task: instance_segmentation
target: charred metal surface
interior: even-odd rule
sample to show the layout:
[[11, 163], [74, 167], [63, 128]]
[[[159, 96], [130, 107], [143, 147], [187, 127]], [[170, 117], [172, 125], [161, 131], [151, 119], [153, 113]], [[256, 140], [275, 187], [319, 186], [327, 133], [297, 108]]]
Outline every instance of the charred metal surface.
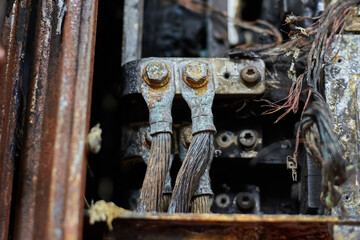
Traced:
[[[190, 145], [177, 176], [169, 208], [168, 213], [183, 212], [188, 212], [190, 208], [190, 201], [196, 191], [198, 195], [203, 195], [202, 186], [206, 191], [210, 184], [210, 179], [206, 171], [211, 163], [213, 156], [213, 135], [216, 131], [213, 121], [212, 106], [215, 94], [213, 78], [213, 70], [210, 64], [197, 60], [184, 61], [180, 63], [180, 74], [183, 78], [180, 84], [181, 92], [191, 111], [192, 127], [193, 138]], [[209, 207], [201, 209], [210, 209], [210, 205]]]
[[160, 211], [166, 211], [166, 209], [159, 209], [164, 206], [161, 203], [164, 191], [165, 182], [169, 182], [169, 170], [171, 150], [172, 117], [171, 112], [172, 104], [175, 93], [174, 72], [174, 68], [171, 62], [156, 60], [150, 60], [140, 65], [141, 79], [140, 86], [142, 95], [149, 109], [149, 119], [150, 129], [149, 133], [152, 138], [144, 136], [146, 141], [151, 144], [148, 161], [145, 157], [147, 165], [146, 173], [140, 193], [137, 210], [141, 212]]
[[[8, 239], [11, 204], [13, 191], [13, 183], [15, 167], [19, 154], [19, 145], [21, 141], [23, 117], [22, 113], [24, 104], [26, 84], [23, 80], [24, 64], [24, 56], [26, 48], [27, 34], [30, 11], [29, 5], [30, 1], [24, 0], [22, 1], [19, 0], [15, 1], [8, 1], [7, 6], [8, 12], [5, 19], [1, 19], [1, 24], [4, 20], [2, 31], [1, 45], [5, 50], [6, 54], [6, 58], [5, 62], [1, 62], [0, 69], [0, 240]], [[7, 5], [4, 1], [1, 6]]]
[[[224, 18], [217, 14], [211, 13], [210, 10], [207, 14], [207, 47], [209, 50], [209, 56], [212, 57], [225, 56], [229, 47], [229, 42], [232, 39], [228, 39], [229, 32], [228, 25], [229, 27], [228, 21]], [[212, 5], [216, 9], [220, 11], [227, 11], [228, 7], [228, 1], [221, 1], [211, 0], [207, 2]], [[242, 11], [237, 11], [240, 12]]]
[[359, 66], [360, 56], [358, 50], [360, 39], [360, 35], [342, 35], [337, 47], [338, 51], [336, 56], [331, 64], [325, 68], [325, 88], [326, 98], [334, 118], [334, 130], [339, 136], [339, 141], [345, 150], [344, 159], [348, 165], [352, 165], [355, 169], [347, 181], [340, 188], [341, 198], [339, 203], [333, 210], [332, 214], [345, 218], [354, 218], [359, 219], [360, 215], [360, 209], [359, 205], [360, 197], [359, 183], [360, 179], [359, 169], [360, 131], [359, 132], [360, 116], [359, 110], [360, 102], [360, 70]]
[[321, 168], [313, 163], [309, 157], [307, 156], [304, 164], [301, 168], [305, 169], [301, 172], [302, 176], [301, 183], [302, 181], [301, 188], [302, 190], [300, 196], [302, 199], [300, 208], [302, 213], [311, 214], [316, 214], [314, 213], [322, 214], [317, 211], [322, 208], [322, 204], [320, 200], [321, 186], [321, 178], [322, 180], [321, 172]]
[[[303, 239], [330, 240], [332, 237], [327, 230], [335, 224], [347, 224], [334, 217], [306, 216], [274, 215], [244, 215], [234, 214], [230, 215], [222, 214], [170, 214], [143, 215], [132, 213], [124, 213], [112, 222], [113, 227], [113, 231], [108, 231], [106, 224], [96, 223], [88, 233], [89, 239], [97, 239], [101, 238], [112, 239], [215, 239], [243, 239], [256, 240], [267, 239], [271, 240], [286, 239], [291, 239], [298, 240]], [[103, 235], [99, 235], [99, 232], [107, 232]]]
[[[174, 68], [174, 80], [176, 88], [176, 94], [181, 94], [181, 89], [180, 85], [183, 80], [183, 76], [180, 74], [180, 70], [183, 66], [183, 62], [199, 61], [207, 64], [211, 66], [213, 79], [215, 88], [215, 92], [217, 95], [228, 94], [246, 96], [256, 96], [262, 94], [265, 90], [265, 65], [262, 60], [258, 60], [240, 59], [240, 60], [221, 58], [199, 58], [195, 59], [185, 58], [146, 58], [141, 60], [129, 62], [123, 66], [123, 72], [122, 90], [123, 88], [122, 96], [138, 93], [140, 93], [140, 81], [142, 81], [141, 77], [143, 73], [139, 70], [139, 65], [143, 65], [145, 62], [156, 61], [165, 61], [173, 64]], [[240, 74], [241, 70], [248, 66], [256, 67], [260, 74], [260, 79], [255, 85], [248, 85], [241, 79]]]
[[86, 141], [89, 125], [89, 108], [91, 100], [92, 72], [96, 28], [97, 6], [97, 0], [70, 0], [65, 2], [61, 1], [40, 1], [37, 14], [38, 21], [35, 37], [36, 44], [31, 75], [29, 82], [29, 93], [26, 114], [26, 124], [24, 145], [22, 153], [18, 196], [19, 201], [15, 218], [14, 239], [81, 239], [82, 229], [83, 198], [85, 189]]
[[360, 239], [360, 226], [339, 225], [335, 225], [333, 228], [333, 239], [336, 240], [340, 240], [347, 239], [351, 240]]
[[[195, 75], [203, 75], [203, 71], [208, 73], [198, 79], [202, 79], [204, 78], [208, 79], [207, 84], [200, 87], [191, 87], [185, 80], [180, 82], [180, 87], [183, 98], [184, 98], [191, 110], [192, 128], [192, 135], [203, 131], [207, 131], [216, 132], [216, 130], [213, 121], [212, 106], [215, 95], [214, 76], [213, 78], [214, 73], [211, 65], [204, 62], [196, 61], [185, 61], [180, 64], [180, 70], [182, 76], [190, 74]], [[199, 71], [199, 67], [201, 74], [197, 74]], [[205, 65], [205, 71], [203, 69]]]
[[[222, 158], [253, 158], [257, 157], [258, 153], [262, 148], [262, 134], [260, 128], [254, 129], [248, 128], [250, 129], [243, 129], [237, 132], [226, 130], [222, 130], [215, 134], [215, 139], [214, 143], [215, 151], [215, 157]], [[253, 135], [247, 135], [247, 133], [251, 134]]]
[[240, 192], [234, 193], [221, 193], [215, 196], [214, 201], [212, 205], [212, 212], [222, 213], [235, 214], [233, 213], [254, 214], [260, 214], [260, 191], [258, 186], [252, 185], [243, 185]]
[[123, 14], [124, 12], [123, 20], [124, 18], [123, 24], [122, 55], [121, 64], [123, 65], [131, 61], [136, 60], [141, 58], [143, 25], [144, 0], [124, 0], [124, 7]]
[[[172, 103], [175, 93], [175, 84], [174, 79], [175, 71], [173, 66], [171, 62], [160, 61], [156, 60], [150, 60], [148, 61], [144, 61], [140, 67], [141, 77], [139, 78], [141, 82], [140, 86], [142, 94], [147, 104], [149, 109], [149, 113], [150, 135], [161, 132], [167, 132], [172, 133], [172, 120], [171, 111]], [[165, 80], [168, 81], [164, 84], [160, 84], [160, 88], [156, 87], [156, 88], [151, 87], [146, 79], [148, 79], [149, 74], [158, 77], [164, 75], [161, 80], [161, 81]], [[152, 64], [158, 64], [151, 67], [148, 66]], [[149, 71], [154, 71], [150, 74]]]

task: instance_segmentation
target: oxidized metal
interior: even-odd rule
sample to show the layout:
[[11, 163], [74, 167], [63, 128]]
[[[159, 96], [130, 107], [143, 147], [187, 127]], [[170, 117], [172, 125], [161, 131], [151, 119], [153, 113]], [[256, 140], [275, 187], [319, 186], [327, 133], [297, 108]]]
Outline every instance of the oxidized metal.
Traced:
[[143, 29], [143, 24], [144, 0], [124, 0], [123, 20], [122, 47], [122, 51], [121, 66], [131, 61], [136, 60], [141, 58], [142, 43]]
[[[172, 64], [167, 62], [160, 63], [157, 61], [151, 60], [148, 62], [144, 62], [141, 66], [141, 72], [143, 73], [149, 70], [152, 77], [160, 77], [161, 81], [163, 81], [163, 78], [169, 78], [168, 82], [163, 87], [159, 88], [158, 87], [154, 88], [150, 87], [145, 79], [140, 83], [141, 92], [149, 109], [149, 113], [150, 135], [160, 132], [167, 132], [172, 133], [172, 119], [171, 112], [172, 102], [175, 94], [174, 71]], [[167, 65], [170, 67], [163, 67]], [[168, 74], [171, 77], [167, 77]]]
[[[22, 133], [24, 104], [26, 96], [24, 89], [26, 89], [26, 84], [23, 80], [24, 66], [24, 56], [26, 51], [28, 27], [30, 12], [30, 5], [31, 1], [26, 0], [22, 1], [3, 1], [0, 5], [5, 8], [0, 10], [2, 19], [0, 21], [2, 35], [1, 42], [2, 58], [0, 62], [0, 240], [6, 240], [12, 237], [11, 231], [13, 228], [10, 224], [11, 209], [16, 207], [11, 205], [17, 201], [11, 197], [15, 196], [12, 189], [18, 186], [13, 184], [15, 170], [18, 166], [20, 152], [19, 151], [23, 137]], [[6, 16], [3, 14], [6, 10]]]
[[257, 133], [252, 130], [245, 129], [247, 130], [242, 130], [239, 135], [239, 140], [241, 144], [245, 147], [250, 148], [248, 147], [253, 147], [257, 142]]
[[241, 78], [245, 83], [249, 85], [253, 85], [257, 83], [261, 78], [261, 77], [260, 73], [256, 67], [252, 66], [248, 66], [242, 69], [240, 74]]
[[[89, 129], [89, 114], [91, 100], [92, 68], [94, 58], [97, 8], [97, 0], [70, 0], [65, 3], [61, 1], [40, 1], [36, 17], [39, 21], [36, 28], [34, 56], [35, 62], [30, 76], [28, 89], [29, 93], [27, 104], [25, 123], [26, 124], [24, 144], [22, 151], [18, 196], [19, 200], [16, 210], [13, 239], [82, 239], [82, 230], [86, 168], [86, 140]], [[61, 26], [58, 33], [55, 26]]]
[[[189, 106], [191, 110], [192, 127], [192, 131], [193, 135], [199, 132], [205, 131], [209, 131], [216, 132], [216, 130], [213, 122], [212, 105], [215, 94], [215, 88], [213, 80], [213, 72], [210, 64], [206, 64], [207, 66], [207, 70], [209, 75], [207, 85], [200, 88], [195, 88], [191, 87], [184, 81], [181, 82], [181, 87], [182, 95], [185, 100]], [[186, 70], [186, 66], [188, 66], [189, 62], [183, 62], [180, 66], [181, 71], [183, 76]]]
[[183, 79], [185, 83], [189, 86], [193, 88], [198, 88], [202, 87], [207, 84], [209, 75], [207, 64], [199, 61], [192, 61], [186, 65], [184, 70], [183, 73]]
[[344, 239], [351, 240], [355, 240], [360, 239], [360, 226], [350, 225], [335, 225], [333, 228], [333, 239], [336, 240], [346, 240]]
[[[218, 96], [225, 95], [236, 95], [249, 97], [250, 96], [257, 96], [264, 93], [265, 89], [265, 64], [263, 60], [258, 59], [254, 60], [246, 59], [209, 58], [196, 58], [192, 59], [182, 58], [146, 58], [141, 60], [131, 61], [124, 65], [122, 70], [124, 81], [122, 81], [122, 96], [139, 93], [141, 92], [140, 88], [142, 80], [143, 71], [139, 72], [138, 68], [144, 69], [144, 65], [145, 65], [152, 61], [162, 61], [169, 64], [173, 70], [171, 70], [173, 75], [176, 88], [176, 94], [181, 94], [182, 89], [181, 85], [184, 80], [184, 76], [186, 76], [184, 69], [185, 65], [192, 62], [199, 62], [211, 66], [212, 71], [211, 76], [213, 80], [215, 92]], [[248, 66], [253, 66], [260, 72], [260, 80], [255, 85], [250, 85], [241, 80], [240, 74], [241, 70]]]
[[360, 114], [359, 110], [360, 102], [360, 55], [358, 51], [358, 47], [360, 42], [360, 35], [342, 35], [340, 41], [336, 47], [337, 55], [332, 62], [325, 69], [325, 89], [326, 99], [334, 118], [334, 130], [339, 136], [339, 140], [341, 144], [345, 149], [345, 153], [343, 157], [347, 164], [353, 166], [353, 173], [345, 183], [339, 187], [341, 198], [337, 206], [333, 209], [332, 214], [345, 218], [353, 218], [360, 219], [360, 209], [359, 205], [360, 197], [360, 189], [359, 185], [360, 179], [359, 168], [360, 132], [359, 128]]
[[[97, 223], [93, 226], [101, 229], [100, 233], [107, 232], [108, 238], [117, 238], [120, 236], [127, 239], [142, 238], [149, 238], [150, 236], [157, 239], [173, 239], [175, 235], [180, 239], [245, 239], [254, 240], [265, 239], [269, 240], [288, 239], [306, 239], [329, 240], [333, 238], [329, 231], [334, 225], [338, 225], [343, 226], [352, 222], [341, 222], [337, 217], [323, 216], [293, 215], [255, 215], [233, 214], [172, 214], [172, 215], [157, 213], [158, 214], [130, 212], [115, 206], [109, 206], [113, 203], [108, 203], [109, 205], [106, 211], [99, 212], [102, 214], [89, 217], [102, 222], [109, 218], [108, 225], [112, 224], [113, 230], [108, 232], [106, 225]], [[93, 209], [99, 204], [96, 202]]]
[[158, 61], [153, 61], [148, 64], [144, 70], [143, 77], [144, 80], [150, 87], [155, 88], [159, 88], [164, 86], [169, 82], [170, 74], [171, 76], [170, 70], [168, 65], [162, 62]]
[[215, 204], [213, 204], [212, 209], [213, 212], [221, 213], [234, 214], [240, 213], [247, 214], [260, 214], [261, 203], [260, 200], [260, 190], [258, 186], [249, 184], [244, 185], [240, 185], [236, 192], [223, 192], [215, 196]]

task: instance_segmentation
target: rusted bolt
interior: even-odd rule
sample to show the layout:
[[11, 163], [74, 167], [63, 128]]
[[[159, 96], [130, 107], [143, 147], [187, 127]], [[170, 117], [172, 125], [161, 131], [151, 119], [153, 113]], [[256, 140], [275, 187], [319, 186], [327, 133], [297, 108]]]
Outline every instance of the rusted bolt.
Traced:
[[252, 66], [247, 66], [242, 69], [240, 75], [241, 79], [247, 84], [249, 85], [253, 85], [257, 83], [260, 79], [261, 78], [260, 73], [256, 67]]
[[207, 64], [197, 61], [192, 61], [192, 62], [186, 65], [184, 69], [183, 79], [187, 85], [193, 88], [199, 88], [205, 86], [208, 81], [208, 71]]
[[247, 129], [248, 130], [243, 130], [239, 135], [239, 140], [242, 145], [249, 148], [254, 146], [257, 140], [257, 136], [255, 132], [255, 131]]
[[187, 127], [183, 127], [180, 131], [180, 136], [181, 142], [185, 148], [189, 148], [190, 145], [193, 139], [192, 131], [191, 126], [185, 126]]
[[168, 65], [162, 62], [158, 61], [153, 61], [148, 64], [144, 70], [143, 74], [143, 78], [144, 80], [150, 87], [155, 88], [159, 88], [165, 86], [169, 81], [170, 74], [170, 70]]

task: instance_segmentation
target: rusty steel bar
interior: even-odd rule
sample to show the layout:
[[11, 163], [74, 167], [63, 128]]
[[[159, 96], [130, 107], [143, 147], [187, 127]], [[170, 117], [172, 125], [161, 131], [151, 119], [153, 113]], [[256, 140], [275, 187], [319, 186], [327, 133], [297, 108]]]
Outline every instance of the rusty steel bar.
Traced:
[[[18, 0], [10, 2], [8, 7], [10, 11], [4, 20], [4, 24], [2, 31], [1, 45], [5, 50], [6, 54], [6, 58], [5, 62], [1, 62], [0, 69], [0, 240], [8, 239], [10, 214], [11, 210], [11, 205], [13, 190], [13, 182], [15, 167], [15, 163], [18, 158], [19, 142], [21, 138], [21, 125], [23, 101], [24, 100], [23, 91], [23, 80], [22, 75], [24, 63], [23, 57], [26, 49], [27, 32], [29, 15], [29, 8], [30, 0]], [[17, 28], [19, 24], [23, 24], [21, 28]]]
[[18, 197], [19, 201], [15, 218], [14, 239], [82, 239], [83, 199], [85, 189], [86, 161], [85, 143], [89, 125], [94, 53], [98, 0], [69, 0], [64, 3], [48, 0], [40, 2], [39, 10], [37, 14], [38, 24], [35, 37], [36, 47], [32, 73], [29, 82], [29, 92], [25, 124], [25, 141], [22, 153]]

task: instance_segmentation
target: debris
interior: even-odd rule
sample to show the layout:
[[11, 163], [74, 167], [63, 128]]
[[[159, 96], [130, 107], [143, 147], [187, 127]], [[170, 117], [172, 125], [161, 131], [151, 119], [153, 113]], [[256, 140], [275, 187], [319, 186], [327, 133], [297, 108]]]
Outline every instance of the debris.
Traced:
[[87, 138], [88, 146], [89, 151], [94, 154], [98, 154], [101, 149], [102, 137], [101, 139], [102, 130], [100, 127], [100, 123], [97, 123], [92, 129], [91, 127], [90, 133], [89, 133]]
[[106, 222], [108, 226], [109, 230], [113, 230], [112, 223], [113, 219], [117, 217], [122, 213], [131, 213], [131, 211], [122, 208], [117, 206], [112, 202], [106, 202], [103, 200], [101, 200], [96, 202], [96, 203], [91, 205], [90, 209], [88, 210], [89, 216], [89, 221], [92, 226], [95, 222], [107, 221]]

